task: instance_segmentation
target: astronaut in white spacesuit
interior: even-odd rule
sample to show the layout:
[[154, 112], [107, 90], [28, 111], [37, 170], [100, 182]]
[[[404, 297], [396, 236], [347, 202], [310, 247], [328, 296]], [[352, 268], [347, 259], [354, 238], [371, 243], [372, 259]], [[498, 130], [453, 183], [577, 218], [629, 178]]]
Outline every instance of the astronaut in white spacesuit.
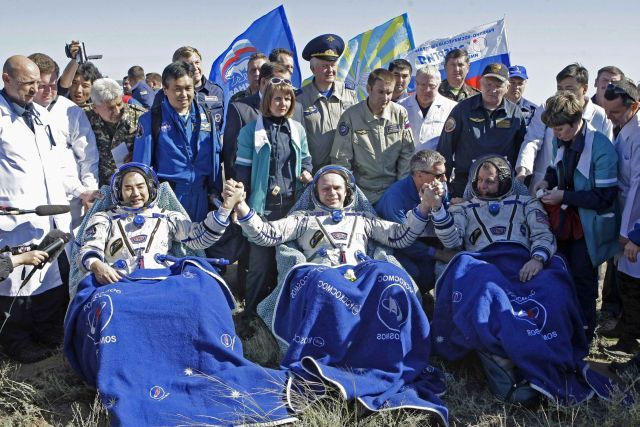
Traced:
[[[265, 221], [243, 201], [237, 204], [235, 208], [240, 226], [251, 242], [264, 246], [273, 246], [290, 241], [296, 240], [308, 261], [325, 265], [358, 264], [357, 253], [366, 254], [368, 239], [372, 239], [384, 245], [395, 248], [408, 247], [423, 232], [428, 220], [428, 206], [423, 202], [407, 214], [407, 223], [400, 224], [387, 221], [353, 210], [355, 190], [355, 181], [350, 171], [340, 166], [330, 165], [322, 168], [316, 173], [312, 184], [314, 187], [313, 198], [315, 210], [296, 212], [280, 220], [269, 222]], [[235, 193], [244, 191], [242, 184], [229, 180], [225, 185], [224, 197], [229, 197]]]
[[515, 195], [513, 169], [503, 157], [491, 155], [478, 159], [473, 165], [469, 173], [472, 199], [457, 205], [452, 205], [447, 211], [442, 205], [440, 187], [428, 186], [423, 193], [423, 202], [428, 203], [431, 208], [436, 233], [446, 248], [462, 248], [468, 251], [478, 251], [495, 242], [516, 242], [528, 247], [531, 257], [520, 270], [520, 280], [524, 282], [529, 280], [539, 273], [556, 251], [556, 241], [550, 229], [547, 214], [538, 200], [527, 195]]
[[96, 214], [88, 221], [83, 237], [83, 245], [78, 254], [78, 265], [84, 271], [93, 272], [99, 284], [107, 284], [119, 281], [122, 275], [126, 275], [139, 268], [153, 269], [167, 267], [157, 256], [167, 254], [175, 240], [193, 249], [203, 249], [209, 247], [218, 240], [229, 223], [228, 219], [231, 209], [238, 199], [231, 197], [215, 212], [210, 212], [202, 222], [196, 223], [181, 213], [160, 208], [156, 204], [159, 183], [155, 172], [146, 165], [139, 163], [127, 163], [119, 168], [113, 176], [111, 182], [112, 199], [118, 203], [110, 209]]

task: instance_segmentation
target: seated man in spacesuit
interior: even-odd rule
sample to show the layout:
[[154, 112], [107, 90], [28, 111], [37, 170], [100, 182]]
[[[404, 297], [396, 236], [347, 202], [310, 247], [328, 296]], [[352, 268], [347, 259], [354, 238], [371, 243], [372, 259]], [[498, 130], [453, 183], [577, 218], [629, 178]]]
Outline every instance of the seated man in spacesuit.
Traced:
[[[316, 172], [312, 185], [306, 192], [313, 191], [313, 209], [292, 212], [285, 218], [270, 222], [263, 219], [241, 200], [235, 207], [239, 224], [250, 241], [260, 245], [273, 246], [295, 240], [308, 262], [293, 267], [274, 293], [278, 294], [273, 317], [267, 321], [275, 336], [286, 350], [281, 365], [293, 372], [287, 391], [291, 393], [302, 382], [317, 383], [319, 378], [332, 390], [337, 385], [344, 400], [360, 399], [371, 411], [405, 407], [420, 408], [443, 420], [447, 418], [447, 411], [437, 395], [445, 390], [439, 371], [429, 365], [430, 348], [428, 319], [422, 309], [411, 279], [403, 269], [387, 261], [369, 259], [366, 254], [368, 240], [372, 239], [390, 247], [407, 247], [422, 233], [427, 221], [426, 203], [421, 203], [408, 213], [406, 224], [400, 224], [382, 220], [370, 214], [353, 210], [357, 191], [352, 173], [344, 167], [329, 165]], [[242, 184], [227, 181], [224, 194], [243, 191]]]
[[119, 168], [111, 180], [111, 190], [115, 206], [93, 215], [88, 221], [78, 259], [81, 268], [93, 273], [81, 281], [65, 320], [65, 352], [71, 365], [86, 383], [97, 387], [114, 424], [129, 425], [154, 425], [175, 424], [176, 420], [186, 418], [195, 423], [208, 423], [213, 417], [223, 425], [246, 424], [247, 414], [276, 424], [291, 418], [279, 397], [285, 386], [287, 372], [266, 370], [243, 358], [242, 345], [236, 335], [232, 317], [235, 301], [225, 282], [205, 259], [192, 257], [168, 259], [164, 257], [176, 241], [194, 249], [210, 247], [225, 230], [230, 209], [238, 200], [229, 194], [222, 208], [208, 214], [202, 222], [192, 223], [186, 215], [157, 207], [159, 183], [153, 170], [140, 163], [128, 163]]
[[457, 360], [474, 350], [499, 357], [502, 362], [512, 361], [516, 368], [514, 377], [528, 380], [532, 388], [561, 404], [574, 404], [590, 398], [595, 391], [603, 397], [607, 394], [608, 380], [591, 371], [582, 359], [589, 353], [584, 326], [568, 271], [563, 258], [554, 255], [557, 247], [546, 214], [538, 200], [527, 195], [517, 195], [514, 190], [515, 182], [512, 168], [504, 158], [495, 155], [482, 157], [474, 163], [469, 174], [471, 199], [445, 209], [441, 202], [442, 190], [436, 185], [424, 189], [423, 199], [431, 208], [436, 233], [445, 247], [466, 249], [453, 258], [436, 284], [436, 301], [432, 325], [434, 349], [437, 353], [450, 360]]
[[146, 268], [163, 268], [167, 266], [156, 255], [166, 255], [175, 240], [193, 249], [204, 249], [216, 242], [228, 224], [228, 217], [230, 210], [223, 205], [221, 209], [209, 213], [201, 223], [193, 223], [184, 215], [178, 212], [161, 209], [155, 204], [159, 183], [154, 171], [146, 165], [139, 163], [127, 163], [119, 168], [112, 178], [111, 189], [113, 198], [118, 204], [108, 211], [96, 213], [89, 221], [84, 231], [83, 242], [78, 261], [80, 268], [92, 272], [100, 284], [113, 283], [137, 269]]

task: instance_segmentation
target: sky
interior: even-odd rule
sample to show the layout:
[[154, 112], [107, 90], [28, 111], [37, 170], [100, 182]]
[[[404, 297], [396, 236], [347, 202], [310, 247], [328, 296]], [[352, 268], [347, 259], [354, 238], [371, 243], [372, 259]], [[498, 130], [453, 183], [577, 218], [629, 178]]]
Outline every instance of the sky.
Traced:
[[[0, 59], [3, 63], [10, 55], [41, 52], [52, 56], [63, 69], [68, 60], [64, 54], [64, 44], [73, 39], [84, 40], [88, 54], [103, 54], [103, 59], [94, 61], [102, 73], [116, 79], [121, 79], [131, 65], [140, 65], [148, 72], [160, 72], [169, 63], [176, 48], [183, 45], [194, 45], [203, 53], [203, 68], [207, 75], [215, 58], [258, 17], [283, 3], [299, 53], [308, 41], [320, 34], [335, 33], [347, 40], [402, 13], [408, 13], [416, 46], [428, 40], [458, 34], [476, 26], [505, 17], [512, 64], [524, 65], [528, 69], [529, 81], [524, 97], [540, 104], [555, 91], [555, 74], [571, 62], [581, 62], [590, 72], [590, 94], [594, 92], [593, 83], [597, 70], [606, 65], [616, 65], [635, 81], [640, 80], [640, 55], [637, 47], [640, 34], [640, 7], [636, 1], [620, 0], [614, 3], [587, 0], [473, 1], [389, 0], [383, 1], [323, 0], [259, 1], [153, 0], [93, 2], [31, 0], [26, 4], [4, 1], [0, 29]], [[308, 63], [298, 57], [303, 78], [310, 75]]]

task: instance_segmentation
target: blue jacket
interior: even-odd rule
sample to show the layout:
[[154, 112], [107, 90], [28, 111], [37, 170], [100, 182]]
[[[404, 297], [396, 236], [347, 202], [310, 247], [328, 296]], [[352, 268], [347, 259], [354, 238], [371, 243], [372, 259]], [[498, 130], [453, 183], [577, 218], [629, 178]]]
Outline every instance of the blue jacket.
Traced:
[[[616, 187], [618, 172], [617, 168], [618, 160], [617, 153], [613, 145], [605, 135], [595, 130], [590, 124], [586, 124], [585, 144], [573, 174], [573, 185], [575, 191], [588, 191], [597, 187]], [[620, 218], [617, 200], [609, 207], [598, 211], [591, 209], [577, 208], [584, 234], [588, 252], [593, 266], [597, 266], [606, 260], [614, 256], [619, 250], [618, 239]], [[555, 164], [559, 180], [565, 168], [557, 166], [562, 162], [564, 152], [564, 146], [558, 148], [558, 140], [554, 138], [553, 143], [555, 155]]]
[[[268, 189], [269, 170], [271, 151], [271, 145], [263, 124], [262, 116], [260, 114], [257, 120], [249, 123], [242, 128], [238, 136], [238, 145], [236, 161], [237, 166], [251, 167], [251, 191], [248, 202], [249, 206], [259, 213], [264, 212]], [[288, 119], [291, 132], [291, 143], [295, 157], [295, 176], [299, 177], [302, 172], [302, 160], [310, 157], [307, 144], [306, 134], [302, 124], [294, 120]], [[302, 188], [302, 183], [296, 179], [296, 188], [293, 194], [300, 195]]]
[[[412, 176], [410, 175], [396, 182], [389, 187], [375, 205], [375, 209], [380, 217], [386, 220], [398, 223], [404, 224], [407, 219], [406, 214], [417, 206], [421, 201]], [[416, 240], [411, 246], [401, 249], [397, 249], [394, 251], [401, 253], [414, 260], [423, 259], [425, 260], [430, 259], [433, 253], [433, 249], [422, 241]], [[435, 233], [433, 229], [433, 223], [429, 220], [426, 231], [429, 236], [435, 237]]]
[[458, 103], [452, 110], [445, 124], [439, 140], [437, 151], [445, 157], [447, 168], [447, 175], [451, 177], [451, 169], [455, 168], [455, 178], [451, 183], [452, 196], [462, 197], [467, 183], [469, 170], [474, 160], [488, 154], [496, 154], [507, 157], [511, 165], [515, 164], [526, 132], [526, 123], [520, 107], [505, 98], [497, 109], [490, 114], [483, 106], [482, 96], [473, 96]]
[[209, 210], [208, 194], [221, 191], [222, 185], [220, 162], [221, 146], [214, 126], [210, 123], [204, 110], [197, 102], [193, 102], [186, 127], [175, 110], [165, 97], [161, 103], [162, 119], [157, 141], [153, 141], [151, 125], [152, 119], [152, 111], [147, 112], [140, 118], [138, 131], [134, 144], [133, 161], [144, 163], [153, 167], [161, 181], [169, 181], [177, 197], [193, 221], [203, 221]]
[[136, 100], [141, 103], [144, 108], [149, 109], [153, 105], [153, 101], [155, 97], [156, 93], [143, 79], [135, 85], [132, 89], [132, 97]]
[[216, 131], [220, 134], [223, 124], [224, 100], [224, 90], [218, 85], [203, 77], [203, 84], [197, 89], [196, 98], [199, 104], [208, 109], [211, 113], [212, 118], [215, 123]]

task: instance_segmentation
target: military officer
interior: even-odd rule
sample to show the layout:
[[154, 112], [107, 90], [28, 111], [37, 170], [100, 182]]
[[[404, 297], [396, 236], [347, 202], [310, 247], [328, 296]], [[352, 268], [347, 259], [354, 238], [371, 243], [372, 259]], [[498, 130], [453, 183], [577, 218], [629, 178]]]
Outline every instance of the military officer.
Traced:
[[414, 151], [414, 141], [406, 109], [391, 101], [395, 83], [394, 75], [390, 71], [380, 68], [373, 71], [369, 76], [367, 84], [368, 95], [367, 99], [347, 109], [341, 117], [331, 151], [331, 163], [343, 166], [353, 171], [358, 186], [365, 194], [371, 203], [377, 202], [387, 188], [396, 181], [408, 175], [410, 160]]
[[462, 197], [467, 182], [468, 172], [474, 159], [487, 154], [495, 154], [507, 157], [510, 163], [515, 164], [526, 130], [525, 119], [519, 107], [504, 97], [509, 87], [509, 72], [505, 65], [498, 63], [486, 65], [481, 78], [481, 96], [475, 96], [460, 102], [451, 111], [439, 140], [437, 151], [445, 157], [448, 168], [447, 175], [451, 175], [451, 167], [454, 167], [454, 177], [451, 182], [450, 189], [453, 197]]
[[334, 34], [325, 34], [312, 39], [304, 48], [302, 56], [305, 60], [310, 61], [310, 68], [313, 74], [313, 81], [297, 92], [296, 101], [302, 105], [309, 149], [313, 163], [313, 170], [317, 170], [323, 166], [329, 164], [329, 158], [336, 128], [341, 115], [346, 109], [357, 102], [356, 95], [353, 86], [336, 80], [337, 62], [344, 49], [344, 41], [338, 36]]

